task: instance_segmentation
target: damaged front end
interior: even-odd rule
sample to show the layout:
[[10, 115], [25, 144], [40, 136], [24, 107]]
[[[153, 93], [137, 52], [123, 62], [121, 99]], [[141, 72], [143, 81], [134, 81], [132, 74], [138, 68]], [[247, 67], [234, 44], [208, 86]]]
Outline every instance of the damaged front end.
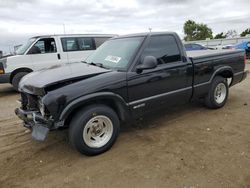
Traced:
[[20, 103], [21, 101], [21, 106], [20, 108], [16, 108], [15, 111], [16, 115], [24, 122], [24, 126], [29, 129], [32, 130], [32, 138], [39, 141], [44, 141], [46, 138], [49, 131], [49, 130], [54, 129], [54, 122], [53, 118], [49, 114], [42, 102], [42, 98], [38, 96], [33, 95], [24, 93], [21, 93], [21, 98]]

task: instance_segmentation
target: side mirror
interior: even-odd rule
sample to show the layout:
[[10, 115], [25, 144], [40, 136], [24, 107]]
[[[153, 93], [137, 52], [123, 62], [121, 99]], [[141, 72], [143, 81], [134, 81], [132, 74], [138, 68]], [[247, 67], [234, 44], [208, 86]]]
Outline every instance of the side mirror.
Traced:
[[157, 66], [157, 59], [153, 56], [145, 56], [142, 62], [142, 64], [139, 64], [136, 68], [137, 71], [142, 72], [143, 70], [152, 69], [156, 68]]

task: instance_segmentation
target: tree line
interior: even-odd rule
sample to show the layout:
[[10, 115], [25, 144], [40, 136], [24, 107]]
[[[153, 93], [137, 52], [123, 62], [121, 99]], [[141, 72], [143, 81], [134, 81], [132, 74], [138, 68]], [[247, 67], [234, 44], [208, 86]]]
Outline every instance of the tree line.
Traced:
[[[239, 35], [238, 34], [235, 30], [230, 30], [225, 33], [222, 32], [217, 34], [214, 37], [213, 34], [212, 29], [207, 26], [206, 24], [200, 23], [196, 23], [196, 22], [192, 20], [189, 20], [185, 22], [183, 28], [185, 36], [184, 39], [185, 41], [204, 40], [208, 38], [213, 39], [214, 39], [233, 38]], [[250, 34], [250, 28], [245, 29], [240, 35], [242, 37], [246, 36], [246, 35]]]

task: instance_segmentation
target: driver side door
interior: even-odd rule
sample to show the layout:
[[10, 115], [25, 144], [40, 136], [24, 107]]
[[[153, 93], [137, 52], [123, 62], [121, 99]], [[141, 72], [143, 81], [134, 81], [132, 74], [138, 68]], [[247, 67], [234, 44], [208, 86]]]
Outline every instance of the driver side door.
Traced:
[[60, 65], [62, 64], [60, 56], [57, 52], [57, 46], [54, 38], [41, 38], [35, 43], [29, 51], [27, 55], [29, 55], [32, 61], [34, 69], [34, 71], [39, 70], [46, 68], [49, 68], [53, 66]]
[[173, 104], [186, 102], [190, 99], [192, 92], [192, 74], [189, 74], [189, 70], [193, 66], [188, 62], [182, 62], [182, 56], [174, 36], [170, 35], [157, 35], [155, 36], [151, 36], [146, 46], [141, 55], [140, 62], [139, 60], [138, 65], [145, 56], [152, 56], [156, 57], [158, 64], [156, 68], [142, 71], [141, 73], [136, 72], [136, 71], [128, 73], [128, 87], [129, 105], [132, 112], [135, 116], [140, 115], [146, 112], [159, 107], [165, 106], [169, 106]]

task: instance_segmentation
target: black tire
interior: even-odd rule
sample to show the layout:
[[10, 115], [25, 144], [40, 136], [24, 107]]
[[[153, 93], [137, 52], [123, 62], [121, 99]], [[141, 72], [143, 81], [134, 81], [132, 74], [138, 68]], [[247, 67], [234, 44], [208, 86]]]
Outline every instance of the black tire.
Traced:
[[17, 91], [18, 91], [18, 87], [19, 83], [23, 76], [27, 75], [29, 73], [27, 72], [17, 72], [19, 73], [15, 74], [12, 80], [12, 84], [14, 89]]
[[[229, 92], [229, 88], [228, 86], [227, 79], [224, 78], [220, 76], [216, 76], [213, 80], [208, 93], [206, 97], [205, 98], [205, 105], [209, 108], [213, 109], [217, 109], [223, 107], [227, 101], [228, 96]], [[225, 97], [222, 98], [224, 98], [221, 102], [217, 102], [216, 100], [216, 96], [215, 92], [216, 88], [219, 84], [221, 84], [225, 86]]]
[[[69, 132], [69, 141], [72, 146], [81, 153], [87, 155], [91, 156], [100, 154], [110, 149], [115, 142], [119, 134], [120, 126], [120, 122], [118, 117], [114, 110], [104, 105], [91, 105], [79, 110], [72, 119], [70, 123]], [[84, 132], [83, 131], [87, 124], [92, 118], [97, 117], [101, 117], [99, 116], [104, 116], [109, 118], [111, 121], [113, 125], [113, 131], [111, 135], [111, 137], [106, 144], [101, 147], [90, 147], [85, 141], [83, 137]]]

